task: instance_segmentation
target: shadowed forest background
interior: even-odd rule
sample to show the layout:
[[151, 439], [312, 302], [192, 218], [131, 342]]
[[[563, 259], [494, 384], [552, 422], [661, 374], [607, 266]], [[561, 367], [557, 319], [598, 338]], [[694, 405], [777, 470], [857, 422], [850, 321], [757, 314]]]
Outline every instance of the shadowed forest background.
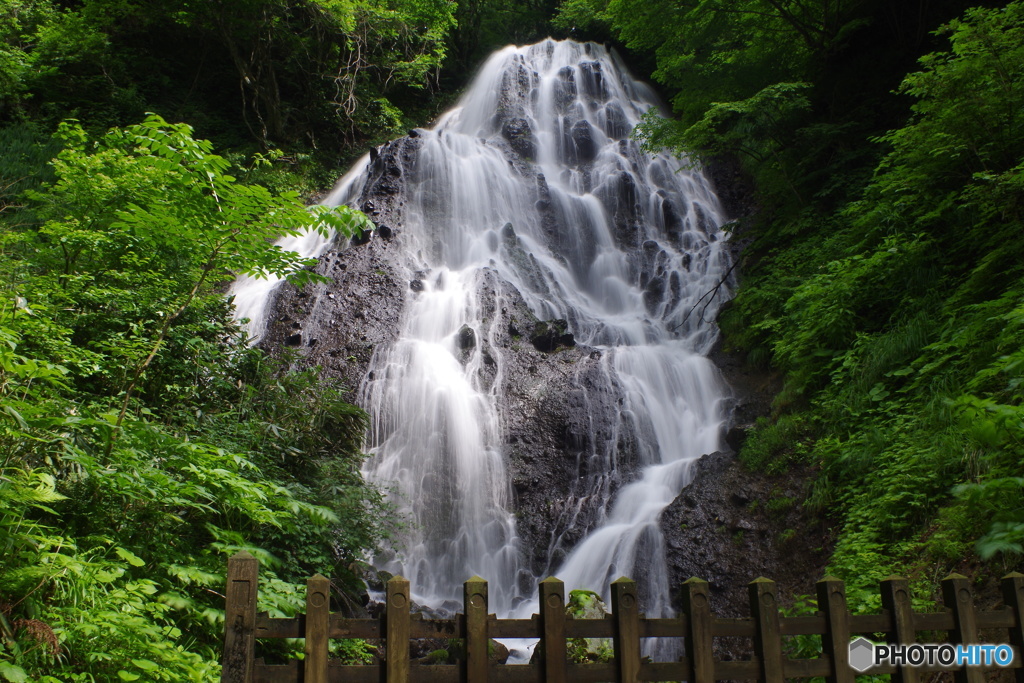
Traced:
[[[877, 580], [894, 573], [909, 575], [925, 596], [951, 568], [981, 579], [1019, 566], [1024, 547], [1024, 214], [1024, 3], [935, 0], [583, 0], [523, 2], [422, 0], [0, 0], [0, 681], [204, 681], [218, 677], [226, 557], [244, 548], [262, 560], [261, 609], [287, 616], [304, 609], [304, 578], [316, 572], [332, 577], [341, 602], [358, 600], [365, 556], [403, 524], [359, 474], [367, 416], [350, 402], [352, 389], [320, 380], [315, 370], [248, 346], [222, 293], [237, 272], [286, 274], [309, 280], [308, 264], [268, 246], [273, 237], [309, 229], [355, 232], [368, 220], [355, 210], [304, 207], [367, 149], [424, 124], [450, 105], [490, 50], [551, 36], [611, 43], [637, 73], [656, 82], [674, 117], [649, 119], [636, 133], [650, 147], [669, 147], [697, 161], [732, 160], [752, 188], [749, 212], [730, 227], [742, 248], [739, 292], [719, 320], [726, 349], [780, 381], [771, 416], [758, 421], [739, 454], [748, 469], [776, 474], [809, 468], [814, 482], [800, 507], [808, 525], [826, 525], [835, 544], [828, 571], [847, 581], [852, 608], [877, 611]], [[373, 655], [363, 641], [335, 641], [336, 657], [355, 662]]]

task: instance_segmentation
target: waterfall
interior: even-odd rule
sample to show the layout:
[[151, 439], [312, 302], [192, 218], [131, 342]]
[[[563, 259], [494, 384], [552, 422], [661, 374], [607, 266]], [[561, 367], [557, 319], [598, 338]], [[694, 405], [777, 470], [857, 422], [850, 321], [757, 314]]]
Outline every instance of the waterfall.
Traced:
[[[397, 552], [376, 558], [377, 567], [409, 577], [418, 601], [444, 609], [459, 606], [463, 581], [476, 573], [490, 581], [491, 610], [501, 614], [530, 612], [537, 574], [554, 573], [572, 587], [604, 591], [620, 574], [637, 578], [649, 617], [670, 614], [668, 576], [657, 518], [688, 481], [696, 458], [719, 449], [729, 393], [706, 355], [718, 335], [713, 322], [719, 303], [729, 296], [728, 262], [719, 203], [701, 172], [668, 154], [645, 154], [629, 136], [634, 126], [658, 101], [648, 86], [633, 79], [615, 55], [599, 45], [548, 40], [526, 47], [509, 46], [491, 56], [456, 107], [443, 115], [432, 129], [415, 131], [415, 149], [402, 163], [402, 270], [409, 280], [399, 338], [376, 347], [360, 390], [360, 401], [371, 417], [365, 478], [384, 487], [409, 524]], [[592, 426], [567, 499], [551, 507], [559, 517], [544, 550], [547, 567], [529, 563], [515, 515], [516, 495], [510, 477], [508, 385], [522, 372], [501, 312], [521, 300], [538, 321], [558, 321], [581, 351], [560, 361], [585, 404], [601, 392], [618, 397], [608, 425]], [[364, 160], [338, 185], [332, 201], [356, 201], [370, 166]], [[261, 330], [261, 302], [239, 312], [253, 319], [252, 329]], [[235, 285], [236, 304], [249, 295], [252, 283]], [[251, 301], [267, 301], [268, 291], [252, 293]]]

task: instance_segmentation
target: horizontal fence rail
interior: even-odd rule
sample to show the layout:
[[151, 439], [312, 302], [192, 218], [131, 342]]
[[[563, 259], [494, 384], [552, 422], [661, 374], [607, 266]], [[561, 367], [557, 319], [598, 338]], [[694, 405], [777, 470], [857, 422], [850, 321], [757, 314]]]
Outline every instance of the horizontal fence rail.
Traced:
[[[926, 642], [978, 644], [980, 630], [998, 630], [987, 642], [1011, 645], [1015, 654], [1010, 668], [1017, 683], [1024, 683], [1024, 626], [1020, 617], [1024, 594], [1024, 575], [1013, 573], [1002, 579], [1003, 608], [977, 611], [967, 578], [954, 574], [941, 582], [945, 611], [918, 614], [912, 610], [908, 580], [896, 576], [881, 582], [882, 614], [850, 615], [843, 581], [828, 576], [816, 584], [818, 611], [815, 616], [781, 617], [775, 582], [762, 578], [749, 583], [750, 618], [720, 618], [711, 613], [709, 583], [693, 578], [684, 583], [682, 613], [676, 618], [647, 619], [638, 612], [636, 583], [624, 577], [612, 583], [612, 613], [601, 619], [578, 619], [566, 614], [564, 583], [552, 577], [539, 582], [540, 613], [528, 619], [498, 619], [488, 612], [488, 582], [475, 576], [464, 584], [464, 612], [447, 619], [425, 619], [411, 612], [410, 581], [396, 576], [387, 582], [384, 610], [380, 618], [352, 619], [330, 612], [330, 582], [318, 574], [307, 581], [306, 613], [290, 618], [272, 618], [257, 612], [258, 561], [244, 551], [229, 559], [222, 683], [484, 683], [524, 683], [674, 681], [697, 683], [741, 679], [780, 683], [789, 678], [825, 677], [831, 683], [853, 683], [857, 672], [849, 666], [849, 643], [857, 634], [896, 645], [919, 642], [918, 633], [927, 632]], [[894, 674], [893, 683], [917, 683], [930, 671], [953, 671], [956, 683], [984, 683], [986, 668], [936, 665], [919, 667], [883, 665], [872, 668], [869, 674]], [[343, 665], [328, 659], [330, 639], [363, 639], [385, 643], [384, 662], [366, 665]], [[411, 662], [409, 643], [414, 639], [463, 639], [465, 657], [457, 664], [420, 664]], [[506, 665], [491, 661], [487, 655], [491, 638], [537, 638], [539, 654], [531, 664]], [[257, 639], [304, 638], [305, 659], [282, 664], [266, 664], [255, 656]], [[615, 645], [613, 662], [580, 664], [569, 661], [567, 641], [576, 638], [611, 639]], [[674, 638], [683, 642], [686, 655], [673, 662], [650, 662], [641, 656], [641, 639]], [[749, 660], [724, 661], [714, 656], [714, 638], [748, 637], [754, 654]], [[786, 655], [784, 637], [821, 635], [821, 655], [815, 659], [792, 659]], [[934, 633], [945, 631], [945, 640]]]

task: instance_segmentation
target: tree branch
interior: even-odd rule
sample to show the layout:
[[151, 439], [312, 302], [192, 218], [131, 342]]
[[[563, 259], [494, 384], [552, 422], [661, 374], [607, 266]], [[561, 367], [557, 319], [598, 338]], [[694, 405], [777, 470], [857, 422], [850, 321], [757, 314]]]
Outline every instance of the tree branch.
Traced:
[[719, 282], [711, 289], [704, 293], [689, 310], [678, 325], [672, 328], [672, 333], [684, 325], [689, 317], [705, 298], [710, 296], [701, 311], [699, 322], [707, 322], [704, 318], [704, 314], [722, 286], [740, 261], [736, 260], [731, 265]]

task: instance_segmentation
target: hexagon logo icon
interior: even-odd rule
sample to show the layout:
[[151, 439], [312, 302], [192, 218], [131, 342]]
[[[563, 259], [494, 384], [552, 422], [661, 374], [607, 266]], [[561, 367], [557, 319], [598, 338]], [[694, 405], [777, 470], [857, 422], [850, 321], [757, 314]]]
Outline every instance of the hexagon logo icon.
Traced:
[[874, 665], [874, 644], [870, 641], [863, 637], [859, 637], [849, 643], [849, 665], [855, 670], [861, 673], [866, 671]]

